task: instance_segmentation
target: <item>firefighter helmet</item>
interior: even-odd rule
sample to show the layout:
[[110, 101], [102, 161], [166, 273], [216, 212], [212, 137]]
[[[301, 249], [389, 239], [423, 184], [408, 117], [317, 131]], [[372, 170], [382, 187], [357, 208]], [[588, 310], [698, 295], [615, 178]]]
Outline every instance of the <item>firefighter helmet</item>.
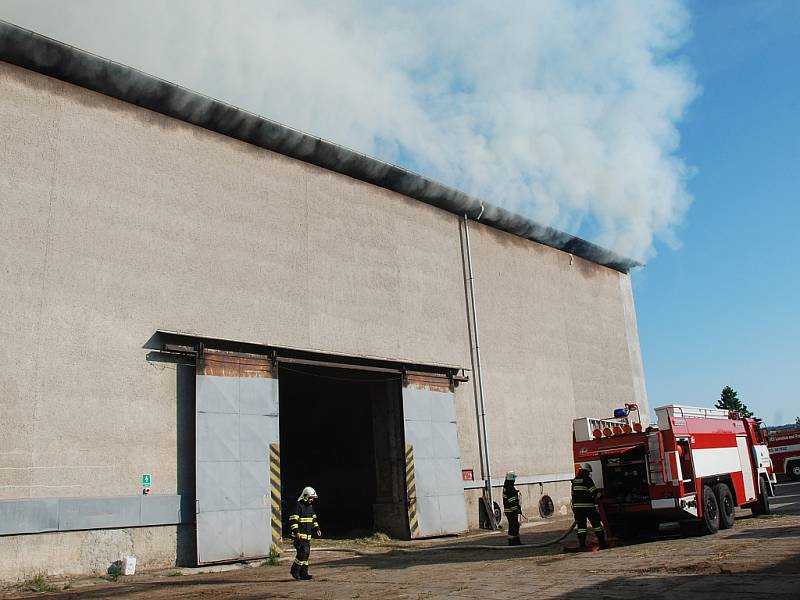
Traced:
[[514, 471], [510, 471], [506, 473], [505, 480], [508, 481], [514, 481], [516, 478], [516, 474]]
[[582, 469], [587, 471], [591, 473], [592, 471], [592, 465], [589, 463], [585, 463], [582, 465]]
[[308, 486], [303, 489], [301, 497], [297, 500], [305, 500], [311, 498], [317, 499], [318, 496], [316, 492], [313, 487]]

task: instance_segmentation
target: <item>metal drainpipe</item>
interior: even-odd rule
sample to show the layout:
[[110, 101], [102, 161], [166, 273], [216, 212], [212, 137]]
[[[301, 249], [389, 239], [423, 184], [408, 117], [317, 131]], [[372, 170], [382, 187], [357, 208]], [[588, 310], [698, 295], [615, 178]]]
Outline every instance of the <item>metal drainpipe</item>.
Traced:
[[470, 289], [470, 311], [473, 324], [474, 340], [474, 350], [476, 374], [478, 382], [479, 402], [481, 413], [481, 421], [483, 445], [483, 451], [485, 462], [485, 493], [488, 499], [490, 513], [490, 519], [494, 519], [494, 506], [491, 482], [491, 466], [486, 419], [486, 413], [480, 351], [477, 314], [476, 309], [474, 281], [470, 239], [469, 235], [468, 216], [464, 213], [464, 218], [468, 272], [468, 277]]

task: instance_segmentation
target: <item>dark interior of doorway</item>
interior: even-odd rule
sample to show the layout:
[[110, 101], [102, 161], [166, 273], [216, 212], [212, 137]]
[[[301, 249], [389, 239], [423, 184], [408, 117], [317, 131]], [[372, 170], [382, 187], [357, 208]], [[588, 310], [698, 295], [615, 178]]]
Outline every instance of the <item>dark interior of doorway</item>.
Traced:
[[400, 538], [408, 537], [405, 501], [401, 390], [400, 374], [294, 364], [279, 365], [280, 433], [283, 533], [289, 535], [288, 516], [303, 488], [310, 485], [315, 488], [319, 496], [315, 506], [321, 528], [325, 537], [363, 537], [378, 531]]

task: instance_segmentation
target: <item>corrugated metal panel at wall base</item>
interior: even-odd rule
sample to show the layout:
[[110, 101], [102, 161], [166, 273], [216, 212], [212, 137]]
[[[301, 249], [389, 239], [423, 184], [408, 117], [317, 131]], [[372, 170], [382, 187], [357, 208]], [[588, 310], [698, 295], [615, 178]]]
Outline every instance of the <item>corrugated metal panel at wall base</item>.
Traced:
[[9, 500], [0, 501], [0, 536], [64, 531], [174, 525], [193, 522], [194, 517], [190, 499], [177, 495], [152, 495], [146, 496], [92, 497]]

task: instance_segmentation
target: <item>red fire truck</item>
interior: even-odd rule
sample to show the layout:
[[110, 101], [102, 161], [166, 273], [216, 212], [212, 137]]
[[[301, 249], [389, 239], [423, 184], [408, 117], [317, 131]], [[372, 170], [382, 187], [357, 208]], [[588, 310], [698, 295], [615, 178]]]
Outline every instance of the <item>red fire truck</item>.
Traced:
[[781, 476], [785, 475], [795, 480], [800, 480], [800, 425], [795, 426], [785, 426], [765, 429], [767, 444], [774, 467], [776, 475]]
[[593, 481], [600, 491], [598, 507], [612, 536], [623, 537], [657, 530], [661, 522], [680, 522], [684, 532], [714, 533], [733, 526], [735, 507], [748, 507], [755, 514], [769, 513], [769, 500], [775, 480], [768, 450], [757, 421], [725, 410], [672, 405], [656, 408], [657, 424], [643, 428], [635, 405], [626, 405], [625, 409], [617, 409], [611, 419], [580, 418], [573, 421], [574, 457], [576, 469], [582, 464], [591, 464]]

